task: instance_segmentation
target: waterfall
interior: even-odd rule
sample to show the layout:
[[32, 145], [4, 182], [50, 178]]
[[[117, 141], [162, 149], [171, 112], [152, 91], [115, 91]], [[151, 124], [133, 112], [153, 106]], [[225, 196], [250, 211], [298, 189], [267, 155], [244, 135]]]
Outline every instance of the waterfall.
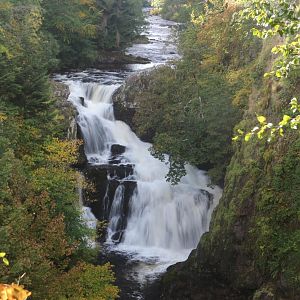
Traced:
[[[85, 150], [89, 163], [93, 165], [104, 165], [109, 164], [112, 146], [117, 144], [124, 147], [124, 151], [118, 160], [114, 163], [115, 167], [126, 164], [132, 166], [134, 172], [119, 178], [116, 174], [112, 177], [120, 181], [115, 193], [109, 212], [107, 241], [114, 241], [113, 237], [121, 227], [122, 220], [126, 219], [124, 231], [119, 238], [119, 249], [130, 249], [136, 251], [147, 250], [151, 249], [152, 256], [167, 250], [169, 257], [173, 253], [188, 253], [196, 247], [202, 234], [208, 230], [211, 213], [221, 194], [221, 190], [217, 187], [213, 189], [208, 187], [208, 179], [205, 173], [190, 165], [186, 166], [187, 174], [176, 187], [165, 181], [165, 177], [168, 171], [166, 164], [151, 156], [149, 152], [150, 144], [142, 142], [126, 123], [114, 120], [112, 101], [112, 96], [118, 85], [105, 85], [72, 81], [70, 85], [70, 99], [77, 108], [79, 114], [78, 121], [85, 144]], [[127, 180], [136, 182], [136, 187], [128, 203], [128, 214], [124, 216], [125, 199], [124, 194], [126, 189], [122, 182]], [[108, 209], [107, 194], [103, 205]]]
[[[105, 220], [108, 226], [106, 240], [102, 248], [102, 252], [116, 258], [115, 264], [117, 268], [125, 269], [122, 276], [127, 278], [121, 289], [126, 294], [123, 299], [144, 299], [138, 290], [132, 291], [129, 283], [133, 281], [142, 285], [148, 280], [155, 278], [156, 274], [163, 272], [172, 264], [185, 260], [199, 241], [202, 234], [208, 230], [212, 212], [222, 194], [221, 188], [208, 186], [209, 180], [205, 173], [190, 165], [185, 166], [187, 173], [175, 187], [164, 180], [168, 170], [166, 164], [152, 157], [149, 152], [151, 144], [142, 142], [132, 131], [128, 125], [114, 118], [112, 95], [130, 74], [157, 66], [179, 58], [171, 30], [178, 25], [171, 21], [162, 20], [159, 16], [147, 15], [148, 24], [144, 34], [150, 39], [148, 44], [135, 44], [126, 50], [128, 54], [149, 58], [152, 63], [146, 64], [131, 64], [120, 67], [111, 66], [104, 70], [92, 69], [57, 75], [56, 80], [66, 83], [70, 89], [69, 99], [78, 110], [77, 122], [84, 141], [85, 153], [89, 163], [83, 170], [85, 177], [92, 181], [97, 189], [97, 197], [91, 199], [97, 201], [89, 203], [90, 208], [83, 207], [83, 217], [89, 227], [96, 227], [96, 221], [92, 213], [100, 220]], [[119, 260], [120, 254], [123, 259]]]

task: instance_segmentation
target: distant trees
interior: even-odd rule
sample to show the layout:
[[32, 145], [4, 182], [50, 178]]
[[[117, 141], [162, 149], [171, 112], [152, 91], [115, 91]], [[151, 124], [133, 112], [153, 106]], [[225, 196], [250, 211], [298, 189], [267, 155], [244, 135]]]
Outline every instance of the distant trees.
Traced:
[[41, 7], [43, 12], [44, 20], [42, 25], [42, 29], [46, 34], [47, 38], [55, 43], [53, 46], [58, 48], [58, 57], [63, 66], [69, 67], [87, 64], [93, 62], [97, 57], [97, 52], [95, 40], [101, 19], [101, 13], [97, 8], [94, 0], [84, 1], [77, 0], [67, 1], [48, 0], [50, 1], [41, 1]]
[[143, 16], [142, 12], [143, 0], [97, 0], [96, 3], [99, 10], [102, 11], [102, 19], [101, 30], [99, 30], [98, 41], [98, 47], [101, 49], [109, 48], [113, 48], [118, 49], [126, 44], [126, 42], [130, 41], [139, 34], [139, 33], [143, 24]]
[[[48, 0], [50, 1], [32, 0], [27, 1], [17, 0], [6, 0], [1, 2], [0, 7], [1, 22], [0, 38], [5, 36], [7, 45], [0, 42], [0, 52], [17, 51], [29, 54], [26, 58], [37, 61], [37, 67], [44, 68], [52, 69], [57, 67], [58, 62], [61, 67], [75, 67], [89, 65], [97, 60], [101, 55], [102, 51], [110, 49], [115, 49], [119, 50], [130, 42], [140, 31], [143, 23], [142, 0], [128, 0], [124, 1], [116, 0], [74, 0], [68, 1]], [[44, 59], [43, 64], [38, 62], [40, 55]], [[35, 46], [34, 50], [29, 48]], [[13, 47], [14, 44], [20, 47]]]
[[18, 2], [15, 4], [8, 1], [0, 3], [0, 66], [1, 70], [0, 85], [0, 99], [9, 101], [19, 107], [26, 116], [37, 114], [44, 111], [48, 104], [49, 98], [48, 70], [52, 67], [52, 63], [55, 58], [50, 47], [41, 32], [42, 18], [41, 7], [32, 4], [24, 5]]

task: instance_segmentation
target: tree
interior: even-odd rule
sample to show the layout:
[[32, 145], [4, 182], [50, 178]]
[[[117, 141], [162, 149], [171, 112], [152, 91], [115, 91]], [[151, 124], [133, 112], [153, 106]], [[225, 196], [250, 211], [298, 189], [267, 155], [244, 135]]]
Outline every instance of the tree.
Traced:
[[98, 46], [100, 49], [113, 48], [118, 49], [123, 47], [130, 42], [140, 33], [141, 27], [143, 23], [143, 17], [142, 10], [143, 0], [127, 0], [123, 1], [119, 0], [97, 0], [97, 7], [103, 11], [103, 18], [101, 26], [101, 30], [99, 32], [98, 42]]

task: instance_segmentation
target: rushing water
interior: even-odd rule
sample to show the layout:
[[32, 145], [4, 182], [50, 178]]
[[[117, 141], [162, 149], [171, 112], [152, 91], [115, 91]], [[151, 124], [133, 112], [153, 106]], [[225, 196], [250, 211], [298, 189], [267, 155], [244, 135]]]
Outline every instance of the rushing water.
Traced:
[[[57, 76], [59, 80], [66, 82], [70, 88], [70, 100], [78, 110], [78, 121], [84, 140], [86, 157], [91, 165], [107, 165], [111, 156], [111, 147], [116, 144], [124, 146], [125, 152], [120, 155], [116, 164], [133, 166], [133, 171], [120, 180], [120, 184], [115, 191], [114, 197], [108, 213], [107, 248], [111, 251], [117, 251], [128, 255], [133, 259], [140, 262], [136, 267], [135, 273], [138, 280], [142, 282], [148, 277], [165, 270], [169, 265], [186, 259], [191, 250], [196, 247], [202, 234], [208, 230], [211, 213], [220, 198], [221, 190], [217, 187], [212, 188], [208, 186], [209, 179], [204, 172], [190, 165], [186, 165], [187, 175], [174, 187], [164, 179], [169, 169], [167, 165], [151, 156], [149, 152], [150, 144], [141, 141], [125, 122], [115, 120], [112, 101], [112, 95], [128, 75], [141, 69], [149, 68], [155, 65], [163, 64], [170, 60], [179, 58], [175, 46], [171, 41], [171, 30], [175, 23], [163, 20], [159, 17], [148, 17], [149, 24], [146, 33], [151, 43], [135, 45], [128, 49], [128, 53], [149, 58], [152, 62], [146, 65], [130, 65], [121, 70], [88, 70], [83, 72]], [[119, 243], [114, 243], [114, 236], [118, 230], [122, 221], [125, 202], [124, 203], [125, 186], [121, 183], [125, 180], [136, 182], [136, 187], [129, 201], [128, 215], [126, 217], [126, 227]], [[90, 210], [85, 209], [85, 213], [91, 222]]]

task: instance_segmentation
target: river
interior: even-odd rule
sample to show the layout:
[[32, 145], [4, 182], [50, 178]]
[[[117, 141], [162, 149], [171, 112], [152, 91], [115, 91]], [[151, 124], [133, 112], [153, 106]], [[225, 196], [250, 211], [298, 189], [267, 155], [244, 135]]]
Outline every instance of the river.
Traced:
[[[154, 280], [172, 264], [186, 259], [192, 249], [196, 247], [202, 234], [208, 230], [211, 214], [221, 195], [221, 188], [208, 186], [209, 179], [204, 172], [190, 165], [186, 166], [187, 174], [178, 185], [173, 186], [164, 179], [169, 169], [167, 165], [151, 156], [149, 149], [151, 145], [140, 140], [125, 122], [115, 120], [112, 99], [113, 94], [124, 82], [127, 77], [140, 71], [158, 66], [180, 58], [171, 33], [178, 24], [164, 20], [158, 16], [147, 16], [148, 24], [144, 34], [150, 39], [148, 44], [136, 44], [126, 50], [128, 54], [148, 58], [151, 62], [147, 64], [133, 64], [101, 70], [92, 69], [65, 74], [57, 75], [56, 79], [67, 84], [70, 89], [69, 99], [78, 111], [77, 121], [84, 140], [85, 153], [88, 160], [89, 170], [93, 169], [93, 172], [105, 172], [105, 193], [100, 198], [93, 210], [98, 219], [107, 220], [107, 231], [99, 260], [113, 260], [119, 285], [122, 289], [121, 299], [144, 299], [143, 286]], [[95, 226], [96, 219], [89, 208], [84, 208], [84, 214], [91, 227]]]

